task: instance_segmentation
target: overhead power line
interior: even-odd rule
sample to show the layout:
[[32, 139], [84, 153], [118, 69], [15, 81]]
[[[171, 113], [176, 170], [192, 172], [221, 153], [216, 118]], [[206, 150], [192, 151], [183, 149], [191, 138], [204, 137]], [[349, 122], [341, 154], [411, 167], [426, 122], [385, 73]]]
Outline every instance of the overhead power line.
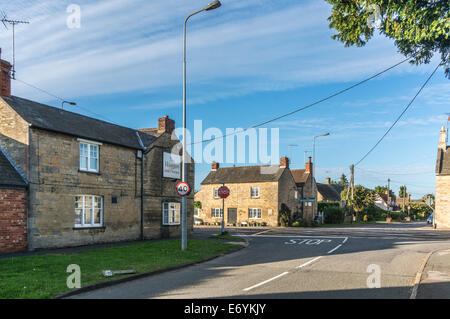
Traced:
[[409, 57], [367, 78], [348, 87], [326, 97], [316, 101], [312, 103], [296, 109], [292, 111], [276, 117], [261, 123], [251, 126], [241, 131], [228, 134], [196, 142], [188, 144], [191, 145], [213, 141], [217, 139], [222, 139], [225, 137], [243, 133], [251, 129], [257, 128], [276, 121], [294, 114], [307, 109], [331, 99], [346, 92], [367, 82], [381, 75], [398, 66], [411, 59], [411, 57]]
[[371, 149], [355, 164], [355, 166], [359, 165], [364, 159], [368, 157], [371, 153], [381, 142], [388, 134], [406, 112], [415, 100], [417, 97], [422, 91], [427, 84], [436, 72], [439, 67], [440, 67], [442, 63], [439, 63], [434, 70], [421, 87], [415, 95], [402, 112], [391, 126], [385, 133]]

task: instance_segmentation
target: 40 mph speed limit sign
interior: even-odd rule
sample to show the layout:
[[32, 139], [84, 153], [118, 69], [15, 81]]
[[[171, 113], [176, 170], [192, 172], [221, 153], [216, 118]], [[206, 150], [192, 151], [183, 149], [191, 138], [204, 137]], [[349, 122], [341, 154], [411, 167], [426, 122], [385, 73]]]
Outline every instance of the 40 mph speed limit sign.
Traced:
[[177, 184], [176, 189], [179, 196], [185, 196], [189, 195], [190, 191], [190, 187], [188, 183], [184, 182], [181, 182]]

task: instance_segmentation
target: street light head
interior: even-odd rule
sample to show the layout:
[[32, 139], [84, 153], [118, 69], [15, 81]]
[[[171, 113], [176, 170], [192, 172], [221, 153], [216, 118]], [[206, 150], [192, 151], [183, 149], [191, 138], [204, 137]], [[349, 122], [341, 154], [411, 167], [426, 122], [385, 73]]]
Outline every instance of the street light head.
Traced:
[[326, 133], [322, 136], [329, 136], [330, 134], [331, 133]]
[[220, 7], [221, 6], [221, 2], [217, 0], [207, 5], [204, 9], [204, 10], [208, 11], [216, 9]]

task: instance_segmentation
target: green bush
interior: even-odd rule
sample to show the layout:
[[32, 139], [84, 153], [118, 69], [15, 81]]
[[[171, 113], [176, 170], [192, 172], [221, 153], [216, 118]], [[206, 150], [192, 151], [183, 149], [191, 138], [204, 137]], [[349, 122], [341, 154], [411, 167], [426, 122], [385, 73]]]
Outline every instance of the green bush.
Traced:
[[324, 208], [323, 213], [324, 211], [324, 222], [327, 224], [340, 224], [344, 222], [344, 212], [341, 208], [334, 206], [329, 206]]
[[365, 213], [367, 215], [368, 221], [372, 221], [385, 219], [387, 215], [387, 212], [382, 209], [378, 207], [373, 204], [370, 204]]
[[333, 207], [340, 208], [339, 203], [340, 202], [319, 202], [318, 205], [318, 211], [326, 211], [324, 210], [330, 207]]
[[296, 221], [292, 223], [292, 227], [301, 227], [300, 224], [301, 226], [300, 221], [296, 220], [298, 221]]
[[287, 205], [283, 203], [282, 202], [279, 216], [279, 221], [281, 226], [283, 227], [287, 227], [290, 225], [291, 221], [291, 211]]

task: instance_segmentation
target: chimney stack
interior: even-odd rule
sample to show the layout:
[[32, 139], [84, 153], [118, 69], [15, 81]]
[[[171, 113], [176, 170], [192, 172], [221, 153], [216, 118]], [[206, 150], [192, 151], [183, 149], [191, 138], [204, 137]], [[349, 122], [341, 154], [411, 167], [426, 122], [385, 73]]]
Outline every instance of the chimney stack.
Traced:
[[326, 179], [326, 184], [329, 185], [331, 184], [331, 180], [328, 176]]
[[289, 169], [289, 163], [290, 161], [288, 157], [281, 157], [280, 160], [280, 168], [285, 168]]
[[440, 136], [438, 148], [442, 150], [446, 151], [447, 145], [447, 132], [444, 126], [443, 125], [440, 132]]
[[219, 168], [219, 163], [215, 162], [212, 162], [212, 171], [217, 171]]
[[12, 66], [10, 63], [1, 59], [1, 47], [0, 49], [0, 96], [9, 97], [11, 97], [11, 79], [10, 74]]
[[167, 115], [162, 118], [159, 118], [158, 129], [158, 133], [167, 133], [172, 134], [175, 128], [175, 121], [171, 119], [170, 119]]
[[312, 173], [312, 170], [313, 168], [311, 159], [313, 158], [309, 157], [309, 161], [306, 163], [305, 164], [305, 172], [308, 173]]

